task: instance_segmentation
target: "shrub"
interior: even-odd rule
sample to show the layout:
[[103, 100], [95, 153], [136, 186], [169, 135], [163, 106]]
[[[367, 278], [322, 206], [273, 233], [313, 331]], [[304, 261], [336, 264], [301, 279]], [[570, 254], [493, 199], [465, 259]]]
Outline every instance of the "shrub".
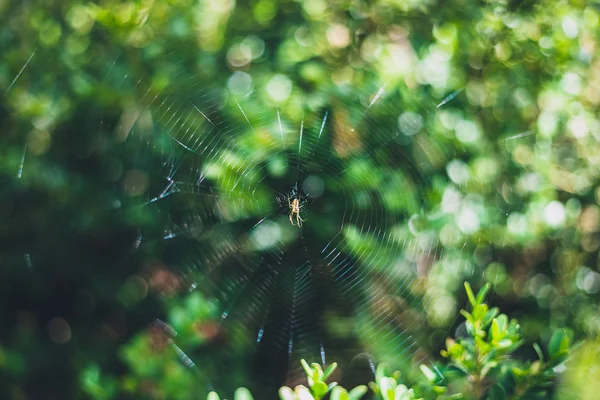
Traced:
[[[533, 347], [539, 359], [534, 360], [523, 360], [513, 355], [524, 343], [518, 321], [500, 313], [498, 308], [490, 308], [484, 301], [490, 287], [487, 283], [475, 296], [469, 284], [464, 283], [471, 311], [461, 310], [461, 314], [465, 319], [466, 336], [446, 339], [446, 349], [440, 353], [446, 361], [433, 366], [420, 365], [424, 378], [410, 387], [402, 381], [399, 371], [388, 373], [387, 365], [379, 364], [373, 381], [368, 386], [360, 385], [348, 391], [335, 382], [325, 383], [337, 366], [335, 362], [324, 369], [317, 363], [308, 364], [305, 360], [301, 362], [307, 377], [307, 386], [299, 385], [294, 388], [284, 386], [279, 389], [280, 400], [319, 400], [328, 396], [332, 400], [357, 400], [363, 398], [370, 389], [375, 399], [388, 400], [442, 399], [541, 399], [547, 397], [555, 382], [559, 369], [568, 356], [570, 340], [566, 331], [560, 328], [554, 332], [545, 353], [536, 342]], [[235, 392], [234, 400], [253, 400], [250, 392], [243, 387]], [[218, 400], [219, 396], [211, 391], [207, 400]]]

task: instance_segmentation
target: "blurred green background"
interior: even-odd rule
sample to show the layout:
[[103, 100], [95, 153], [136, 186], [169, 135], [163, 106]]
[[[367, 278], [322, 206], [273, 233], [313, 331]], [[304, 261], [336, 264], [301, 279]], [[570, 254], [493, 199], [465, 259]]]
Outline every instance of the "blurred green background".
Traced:
[[[600, 331], [598, 254], [600, 247], [600, 120], [599, 3], [591, 1], [422, 1], [418, 0], [196, 1], [62, 1], [0, 2], [0, 144], [0, 317], [0, 388], [2, 399], [112, 398], [198, 399], [214, 388], [229, 396], [241, 384], [268, 398], [276, 386], [297, 382], [300, 355], [339, 361], [349, 384], [370, 380], [368, 363], [384, 359], [406, 365], [438, 358], [445, 338], [461, 329], [455, 316], [465, 303], [461, 282], [493, 284], [491, 303], [521, 322], [528, 342], [548, 341], [553, 329], [566, 327], [581, 345], [560, 382], [557, 396], [592, 398], [599, 385], [589, 374], [600, 358], [596, 339]], [[321, 196], [306, 194], [304, 230], [289, 226], [288, 217], [294, 182], [317, 175], [328, 190]], [[345, 263], [335, 272], [320, 249], [329, 241], [339, 248]]]

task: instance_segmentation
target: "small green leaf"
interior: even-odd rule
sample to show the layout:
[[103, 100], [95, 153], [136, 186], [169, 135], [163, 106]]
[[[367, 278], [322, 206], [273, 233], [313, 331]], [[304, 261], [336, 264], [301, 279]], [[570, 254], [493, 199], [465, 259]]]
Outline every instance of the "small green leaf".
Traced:
[[509, 327], [508, 318], [505, 314], [501, 314], [496, 318], [495, 318], [498, 324], [500, 331], [503, 335], [502, 336], [506, 335], [505, 334], [505, 333]]
[[477, 304], [473, 309], [472, 313], [474, 321], [478, 321], [481, 324], [486, 315], [489, 310], [489, 307], [485, 304]]
[[234, 391], [234, 400], [253, 400], [253, 397], [248, 389], [244, 387], [240, 387]]
[[562, 329], [559, 329], [554, 331], [550, 340], [549, 345], [549, 349], [550, 358], [554, 358], [558, 353], [560, 348], [560, 345], [564, 337], [564, 333]]
[[498, 314], [500, 310], [496, 307], [495, 307], [489, 310], [488, 310], [484, 317], [482, 321], [482, 325], [481, 327], [485, 329]]
[[446, 392], [447, 388], [446, 388], [442, 386], [433, 386], [432, 388], [435, 393], [439, 395], [440, 395]]
[[311, 377], [312, 373], [312, 370], [308, 364], [305, 359], [301, 359], [301, 364], [307, 376], [307, 378]]
[[369, 381], [368, 386], [376, 395], [380, 394], [380, 389], [378, 385], [374, 382], [370, 382]]
[[482, 376], [480, 377], [485, 377], [491, 369], [495, 368], [498, 364], [499, 363], [495, 361], [492, 361], [488, 362], [482, 367], [480, 375]]
[[533, 347], [537, 354], [540, 361], [544, 362], [544, 358], [543, 353], [540, 347], [536, 342], [535, 344], [534, 342]]
[[313, 363], [311, 364], [312, 374], [314, 381], [321, 381], [323, 376], [323, 371], [320, 365], [316, 363]]
[[392, 378], [388, 377], [382, 377], [379, 384], [381, 392], [382, 397], [386, 400], [394, 400], [395, 397], [394, 392], [397, 386], [397, 382]]
[[561, 357], [568, 353], [569, 347], [569, 340], [564, 330], [562, 329], [557, 329], [553, 334], [550, 341], [549, 346], [549, 353], [550, 359], [556, 359]]
[[501, 338], [501, 333], [498, 321], [496, 318], [492, 320], [491, 330], [490, 328], [490, 330], [492, 338], [492, 342], [496, 342], [500, 340]]
[[394, 393], [394, 400], [402, 400], [406, 398], [409, 398], [409, 392], [408, 388], [405, 385], [401, 384], [395, 388]]
[[384, 363], [382, 363], [377, 366], [375, 377], [376, 377], [376, 381], [379, 382], [379, 380], [387, 375], [387, 365]]
[[486, 283], [480, 290], [477, 295], [476, 300], [477, 304], [482, 304], [491, 286], [490, 283]]
[[420, 365], [420, 369], [425, 376], [429, 382], [435, 382], [437, 378], [436, 374], [428, 367], [426, 365], [422, 364]]
[[349, 399], [352, 400], [358, 400], [364, 396], [368, 391], [368, 390], [367, 386], [363, 385], [359, 385], [351, 390], [349, 393]]
[[465, 282], [464, 285], [470, 304], [474, 307], [478, 304], [471, 288], [470, 284], [467, 282]]
[[469, 320], [468, 319], [465, 323], [465, 327], [467, 331], [470, 336], [475, 336], [476, 333], [473, 322]]
[[281, 400], [294, 400], [294, 394], [293, 390], [289, 387], [285, 386], [283, 386], [279, 389], [278, 393]]
[[322, 379], [323, 381], [327, 380], [336, 369], [338, 365], [335, 361], [334, 363], [333, 363], [325, 369]]
[[350, 400], [349, 394], [348, 393], [344, 388], [337, 386], [332, 391], [330, 399], [333, 400]]
[[314, 398], [309, 389], [302, 385], [297, 385], [294, 391], [296, 395], [299, 400], [314, 400]]
[[207, 399], [208, 400], [220, 400], [220, 398], [218, 394], [216, 392], [212, 391], [208, 394]]
[[320, 382], [315, 382], [311, 388], [311, 390], [315, 398], [320, 398], [322, 397], [328, 392], [329, 388], [326, 383], [319, 381]]

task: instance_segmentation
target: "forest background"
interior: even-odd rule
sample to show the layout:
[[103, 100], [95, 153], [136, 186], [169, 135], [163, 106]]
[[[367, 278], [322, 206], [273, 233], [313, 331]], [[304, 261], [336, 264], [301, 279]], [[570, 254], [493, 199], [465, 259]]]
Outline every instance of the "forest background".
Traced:
[[[418, 371], [419, 363], [439, 361], [445, 338], [465, 331], [457, 312], [467, 304], [462, 282], [478, 287], [491, 283], [488, 302], [520, 321], [526, 343], [547, 343], [555, 329], [564, 328], [577, 348], [557, 385], [575, 398], [599, 392], [589, 368], [600, 363], [599, 257], [600, 241], [600, 57], [600, 4], [592, 1], [434, 1], [408, 0], [102, 1], [92, 2], [39, 0], [30, 2], [0, 1], [0, 268], [1, 272], [0, 389], [3, 398], [193, 398], [217, 389], [228, 396], [240, 385], [258, 392], [300, 382], [300, 358], [338, 363], [348, 385], [370, 380], [371, 363], [386, 361], [399, 368]], [[303, 229], [293, 226], [292, 199], [302, 200]], [[532, 346], [518, 356], [534, 357]], [[326, 243], [337, 253], [319, 252]]]

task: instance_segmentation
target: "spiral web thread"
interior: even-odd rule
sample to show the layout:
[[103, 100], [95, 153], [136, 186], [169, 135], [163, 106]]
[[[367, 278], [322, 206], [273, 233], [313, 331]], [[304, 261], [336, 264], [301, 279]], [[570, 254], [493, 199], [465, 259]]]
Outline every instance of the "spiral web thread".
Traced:
[[[215, 85], [204, 84], [198, 76], [162, 90], [111, 67], [106, 79], [115, 79], [119, 86], [130, 86], [133, 96], [119, 123], [110, 128], [133, 149], [132, 164], [149, 175], [150, 182], [143, 207], [156, 207], [167, 219], [162, 237], [165, 261], [179, 270], [192, 290], [200, 290], [219, 299], [222, 326], [238, 333], [234, 337], [252, 348], [257, 363], [268, 366], [260, 380], [275, 388], [299, 371], [299, 360], [346, 363], [361, 352], [366, 352], [371, 362], [389, 361], [398, 366], [419, 363], [429, 356], [420, 344], [426, 340], [423, 296], [418, 289], [432, 263], [445, 259], [461, 265], [460, 255], [453, 261], [446, 255], [429, 225], [426, 188], [430, 186], [429, 176], [449, 160], [448, 150], [422, 129], [412, 137], [399, 132], [397, 116], [402, 110], [396, 93], [387, 94], [385, 86], [330, 100], [329, 106], [306, 110], [297, 125], [277, 107], [261, 109], [255, 95], [237, 96]], [[307, 199], [300, 214], [305, 221], [302, 229], [290, 225], [288, 200], [301, 195]], [[437, 104], [438, 109], [458, 95], [458, 90]], [[434, 118], [436, 109], [434, 102], [423, 118]], [[324, 182], [324, 191], [314, 190], [314, 182]], [[178, 349], [193, 364], [194, 356]], [[325, 322], [336, 321], [337, 330]]]

